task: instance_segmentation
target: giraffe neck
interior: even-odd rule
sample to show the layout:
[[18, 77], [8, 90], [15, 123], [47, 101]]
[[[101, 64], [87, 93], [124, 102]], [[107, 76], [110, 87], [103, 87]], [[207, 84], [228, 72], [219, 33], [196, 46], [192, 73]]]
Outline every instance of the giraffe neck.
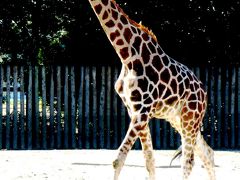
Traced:
[[[89, 0], [90, 3], [100, 23], [108, 38], [121, 60], [122, 64], [129, 64], [129, 62], [135, 60], [139, 56], [145, 55], [146, 56], [150, 56], [151, 52], [147, 49], [154, 49], [158, 46], [156, 36], [144, 26], [135, 22], [135, 21], [131, 20], [117, 4], [114, 0]], [[143, 47], [142, 41], [146, 41], [146, 47]], [[163, 52], [160, 47], [158, 53], [162, 54]]]

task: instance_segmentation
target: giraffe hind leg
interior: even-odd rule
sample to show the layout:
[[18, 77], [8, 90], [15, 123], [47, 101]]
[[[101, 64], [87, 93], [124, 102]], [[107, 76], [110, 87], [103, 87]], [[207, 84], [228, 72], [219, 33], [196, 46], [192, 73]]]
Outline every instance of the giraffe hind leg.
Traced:
[[200, 132], [199, 132], [197, 136], [196, 144], [195, 147], [195, 151], [196, 153], [200, 158], [203, 162], [204, 167], [207, 171], [209, 175], [210, 180], [214, 180], [217, 178], [215, 178], [214, 161], [214, 153], [213, 151], [205, 141], [202, 136]]
[[181, 166], [183, 175], [182, 176], [184, 180], [187, 180], [192, 170], [194, 163], [194, 154], [193, 145], [192, 145], [190, 137], [185, 136], [187, 137], [182, 137], [182, 161], [181, 159], [182, 164]]

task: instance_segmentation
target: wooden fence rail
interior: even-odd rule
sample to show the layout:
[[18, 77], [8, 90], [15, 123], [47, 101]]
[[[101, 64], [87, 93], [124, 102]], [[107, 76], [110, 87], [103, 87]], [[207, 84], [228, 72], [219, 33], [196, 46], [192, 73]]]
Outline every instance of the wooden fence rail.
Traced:
[[[51, 66], [0, 66], [0, 149], [73, 149], [77, 148], [81, 149], [100, 148], [114, 149], [118, 147], [125, 135], [129, 122], [129, 118], [125, 108], [120, 99], [114, 90], [114, 84], [120, 71], [119, 68], [107, 66], [95, 67]], [[204, 119], [202, 129], [204, 137], [211, 146], [216, 149], [228, 148], [235, 149], [240, 148], [240, 67], [230, 66], [232, 67], [213, 67], [201, 68], [197, 67], [192, 69], [205, 85], [208, 92], [208, 107], [206, 115]], [[170, 126], [166, 121], [158, 120], [153, 119], [150, 123], [152, 134], [154, 148], [159, 149], [172, 149], [177, 148], [180, 144], [180, 137]], [[140, 148], [140, 143], [136, 141], [135, 148]]]

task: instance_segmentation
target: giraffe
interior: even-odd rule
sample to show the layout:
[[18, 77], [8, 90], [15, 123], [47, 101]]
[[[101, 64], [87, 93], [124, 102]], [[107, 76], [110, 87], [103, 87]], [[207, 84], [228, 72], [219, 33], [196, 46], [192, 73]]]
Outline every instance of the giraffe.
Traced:
[[122, 64], [121, 72], [115, 84], [115, 90], [122, 100], [127, 109], [131, 120], [129, 126], [128, 130], [118, 150], [118, 157], [113, 161], [114, 175], [114, 179], [117, 180], [126, 159], [128, 153], [137, 139], [139, 138], [141, 143], [145, 160], [145, 165], [151, 180], [155, 179], [155, 161], [153, 153], [153, 147], [148, 124], [151, 118], [165, 119], [176, 129], [181, 136], [183, 158], [181, 163], [182, 175], [182, 179], [188, 179], [192, 169], [194, 161], [194, 153], [200, 157], [209, 175], [209, 179], [214, 180], [215, 178], [213, 150], [207, 144], [201, 135], [200, 128], [207, 104], [207, 95], [202, 83], [196, 77], [193, 72], [184, 65], [176, 61], [166, 54], [160, 46], [154, 33], [142, 24], [130, 19], [114, 0], [89, 0], [90, 4], [96, 15], [102, 27], [120, 59]]

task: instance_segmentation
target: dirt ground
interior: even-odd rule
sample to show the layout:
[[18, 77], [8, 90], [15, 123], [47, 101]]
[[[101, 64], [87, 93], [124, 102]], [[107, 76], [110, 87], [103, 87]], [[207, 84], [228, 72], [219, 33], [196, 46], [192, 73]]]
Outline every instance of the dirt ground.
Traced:
[[[109, 180], [113, 179], [113, 175], [112, 162], [117, 152], [116, 150], [53, 150], [49, 151], [0, 151], [0, 180], [17, 180], [21, 179], [28, 180], [42, 180], [40, 179], [57, 180]], [[216, 176], [218, 180], [224, 180], [228, 179], [235, 180], [240, 180], [240, 151], [215, 151]], [[171, 180], [181, 180], [181, 172], [179, 159], [174, 161], [171, 167], [169, 165], [171, 158], [175, 151], [155, 151], [156, 165], [156, 179]], [[124, 167], [120, 175], [120, 180], [147, 180], [147, 172], [144, 166], [144, 159], [141, 151], [130, 151]], [[203, 180], [208, 179], [206, 171], [202, 168], [200, 160], [196, 157], [196, 162], [191, 177], [192, 180]]]

